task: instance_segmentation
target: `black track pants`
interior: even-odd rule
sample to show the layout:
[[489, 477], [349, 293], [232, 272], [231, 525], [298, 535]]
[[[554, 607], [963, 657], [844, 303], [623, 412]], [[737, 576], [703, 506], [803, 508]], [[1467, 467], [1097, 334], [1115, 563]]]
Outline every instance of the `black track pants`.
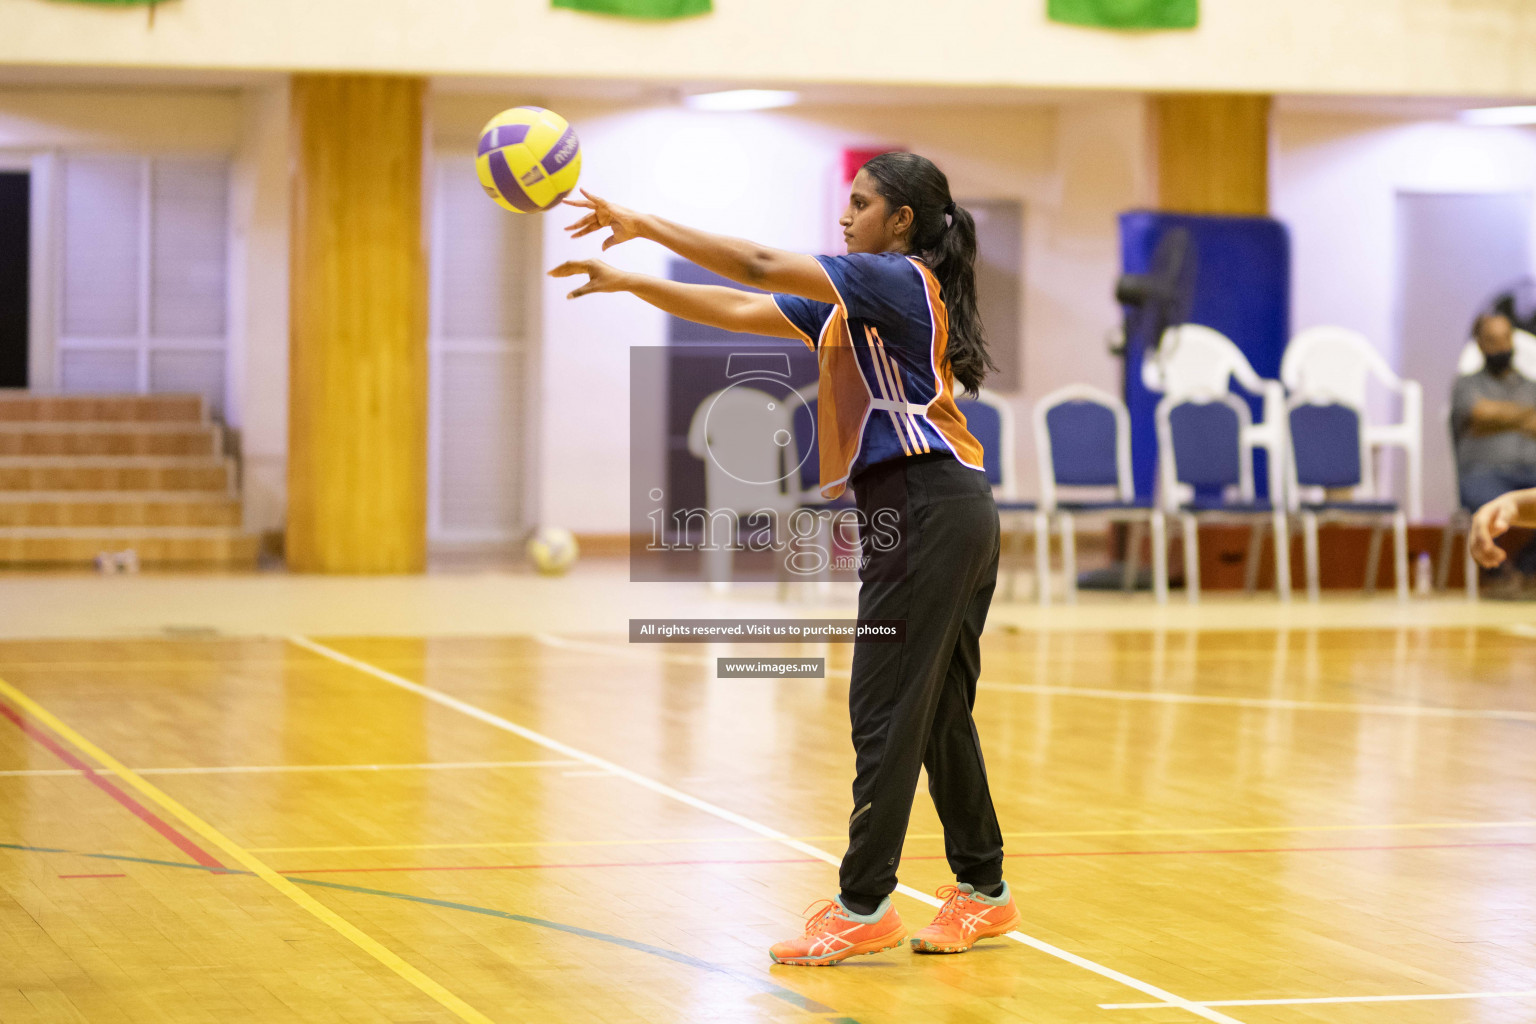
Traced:
[[853, 653], [850, 705], [857, 771], [848, 846], [839, 878], [844, 894], [875, 902], [893, 890], [920, 768], [927, 767], [931, 794], [943, 826], [947, 859], [958, 880], [983, 887], [1001, 881], [1002, 839], [992, 803], [972, 712], [980, 669], [979, 640], [995, 587], [999, 554], [999, 517], [985, 475], [946, 457], [917, 457], [878, 464], [854, 480], [855, 496], [866, 521], [882, 508], [895, 511], [902, 543], [891, 551], [877, 551], [872, 530], [865, 530], [859, 619], [898, 619], [907, 622], [904, 643], [857, 642]]

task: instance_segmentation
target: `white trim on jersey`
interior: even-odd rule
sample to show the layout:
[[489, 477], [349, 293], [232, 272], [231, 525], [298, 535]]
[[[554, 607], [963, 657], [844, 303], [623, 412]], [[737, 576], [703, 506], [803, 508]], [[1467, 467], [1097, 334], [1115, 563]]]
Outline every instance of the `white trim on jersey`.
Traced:
[[876, 399], [871, 391], [871, 408], [875, 408], [873, 402], [880, 401], [885, 407], [904, 454], [908, 456], [914, 454], [913, 446], [909, 444], [907, 435], [903, 430], [903, 421], [898, 418], [894, 390], [886, 377], [880, 357], [875, 348], [874, 331], [870, 325], [864, 324], [864, 330], [866, 345], [869, 351], [871, 364], [880, 388], [880, 398]]
[[[930, 344], [930, 365], [933, 372], [935, 384], [935, 403], [944, 395], [943, 380], [938, 367], [936, 347], [937, 321], [922, 264], [913, 257], [907, 256], [909, 261], [918, 275], [930, 316], [931, 333]], [[924, 412], [924, 417], [934, 428], [934, 432], [949, 451], [961, 464], [976, 470], [985, 471], [985, 466], [969, 462], [962, 458], [944, 434]]]
[[913, 443], [913, 448], [926, 453], [932, 451], [923, 432], [913, 414], [926, 414], [926, 406], [915, 406], [907, 402], [900, 368], [886, 350], [877, 328], [867, 328], [874, 342], [874, 349], [884, 370], [890, 381], [896, 403], [903, 406], [904, 424]]

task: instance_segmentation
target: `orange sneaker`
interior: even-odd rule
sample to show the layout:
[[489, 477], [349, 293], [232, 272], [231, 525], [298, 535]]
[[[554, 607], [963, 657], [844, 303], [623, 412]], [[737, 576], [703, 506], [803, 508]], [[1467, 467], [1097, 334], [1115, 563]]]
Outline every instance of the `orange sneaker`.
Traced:
[[942, 886], [935, 894], [945, 901], [932, 923], [916, 932], [910, 939], [911, 948], [918, 953], [957, 953], [966, 951], [978, 940], [1002, 935], [1016, 928], [1021, 922], [1021, 916], [1006, 883], [999, 902], [994, 902], [979, 894], [968, 884]]
[[807, 909], [808, 920], [802, 937], [775, 944], [770, 950], [771, 958], [778, 964], [818, 966], [831, 965], [853, 956], [875, 953], [900, 946], [906, 931], [888, 896], [883, 903], [884, 911], [873, 923], [854, 919], [838, 900], [821, 900]]

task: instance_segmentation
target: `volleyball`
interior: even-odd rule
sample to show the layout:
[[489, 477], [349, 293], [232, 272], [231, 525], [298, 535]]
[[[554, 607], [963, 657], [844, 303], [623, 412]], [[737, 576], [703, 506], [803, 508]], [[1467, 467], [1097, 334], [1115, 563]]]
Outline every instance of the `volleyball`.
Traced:
[[529, 540], [526, 548], [529, 559], [540, 573], [548, 575], [561, 575], [573, 565], [579, 555], [579, 547], [573, 534], [564, 527], [540, 527]]
[[566, 120], [554, 112], [539, 107], [519, 106], [502, 112], [489, 121], [480, 134], [476, 163], [479, 180], [488, 195], [501, 206], [515, 212], [530, 213], [544, 211], [556, 205], [576, 187], [581, 167], [580, 145], [577, 136]]

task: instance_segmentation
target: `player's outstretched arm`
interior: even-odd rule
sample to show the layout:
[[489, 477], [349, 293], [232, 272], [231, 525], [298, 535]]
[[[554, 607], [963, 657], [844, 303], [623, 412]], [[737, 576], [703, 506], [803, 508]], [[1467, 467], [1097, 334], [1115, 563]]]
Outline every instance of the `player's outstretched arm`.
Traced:
[[576, 260], [561, 264], [549, 272], [552, 277], [587, 276], [588, 280], [566, 296], [571, 299], [599, 292], [628, 292], [670, 314], [695, 322], [737, 332], [784, 338], [801, 338], [800, 334], [781, 313], [771, 296], [716, 286], [684, 284], [651, 276], [620, 271], [599, 260]]
[[839, 300], [828, 278], [814, 257], [763, 246], [747, 240], [710, 233], [621, 207], [582, 190], [583, 199], [566, 199], [567, 204], [589, 212], [567, 228], [575, 239], [607, 228], [612, 233], [603, 241], [603, 250], [638, 237], [657, 242], [691, 262], [738, 283], [770, 291], [795, 295], [833, 304]]
[[1492, 569], [1506, 560], [1505, 552], [1494, 541], [1512, 526], [1536, 527], [1536, 488], [1507, 493], [1485, 504], [1474, 513], [1468, 540], [1470, 552], [1479, 565]]

